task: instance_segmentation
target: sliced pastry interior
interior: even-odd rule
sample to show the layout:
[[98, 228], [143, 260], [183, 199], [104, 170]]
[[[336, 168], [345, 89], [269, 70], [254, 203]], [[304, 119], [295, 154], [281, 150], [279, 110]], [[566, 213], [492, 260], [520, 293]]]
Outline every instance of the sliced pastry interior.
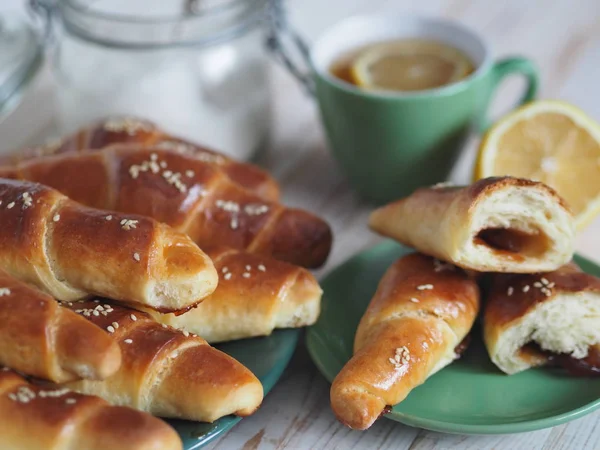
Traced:
[[204, 249], [212, 259], [219, 274], [220, 281], [215, 292], [196, 307], [183, 314], [164, 314], [157, 311], [147, 310], [158, 322], [199, 335], [211, 343], [269, 335], [276, 329], [308, 326], [314, 324], [319, 316], [322, 290], [314, 276], [306, 269], [270, 258], [238, 250], [221, 247]]
[[382, 235], [390, 237], [419, 251], [453, 263], [464, 268], [484, 272], [526, 273], [555, 270], [571, 260], [574, 250], [575, 227], [572, 214], [567, 204], [554, 190], [542, 183], [511, 177], [484, 178], [469, 186], [461, 187], [441, 185], [420, 189], [405, 198], [375, 210], [370, 217], [370, 227]]
[[458, 358], [479, 310], [479, 292], [477, 283], [462, 270], [454, 266], [440, 263], [436, 260], [423, 254], [413, 253], [400, 259], [389, 268], [380, 282], [376, 292], [358, 326], [354, 344], [354, 355], [334, 379], [330, 393], [332, 409], [341, 422], [353, 429], [367, 429], [390, 407], [404, 400], [414, 388], [422, 384], [428, 378]]
[[513, 374], [535, 367], [550, 364], [566, 368], [569, 373], [576, 375], [600, 375], [600, 279], [581, 271], [573, 262], [551, 273], [519, 275], [494, 274], [486, 305], [483, 322], [485, 343], [491, 359], [498, 368], [508, 374]]

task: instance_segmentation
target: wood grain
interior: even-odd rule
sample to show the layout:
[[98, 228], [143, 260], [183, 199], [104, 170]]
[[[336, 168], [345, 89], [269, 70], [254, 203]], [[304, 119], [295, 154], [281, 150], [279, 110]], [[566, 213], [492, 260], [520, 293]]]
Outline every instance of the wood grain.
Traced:
[[[484, 34], [498, 57], [519, 54], [532, 58], [541, 70], [541, 97], [563, 99], [576, 104], [600, 121], [600, 95], [597, 88], [600, 76], [600, 3], [596, 0], [508, 0], [500, 3], [483, 0], [429, 0], [417, 2], [401, 0], [291, 0], [287, 2], [292, 21], [309, 42], [335, 22], [354, 14], [380, 12], [415, 13], [440, 16], [458, 20]], [[318, 372], [301, 343], [283, 377], [256, 414], [243, 420], [229, 432], [208, 446], [209, 450], [240, 448], [245, 450], [282, 449], [374, 449], [427, 450], [431, 449], [492, 450], [535, 449], [545, 450], [600, 449], [600, 412], [552, 429], [514, 435], [490, 436], [465, 436], [436, 433], [415, 429], [387, 420], [381, 420], [366, 432], [350, 431], [336, 421], [329, 407], [329, 385]], [[366, 219], [373, 206], [364, 202], [353, 192], [328, 151], [315, 104], [282, 68], [274, 65], [272, 69], [272, 85], [274, 104], [270, 144], [259, 161], [282, 182], [285, 203], [316, 211], [331, 223], [335, 236], [333, 252], [326, 266], [316, 273], [321, 277], [353, 254], [370, 247], [380, 240], [366, 228]], [[35, 84], [18, 110], [0, 125], [0, 150], [8, 150], [27, 143], [36, 143], [53, 132], [51, 83], [47, 71]], [[600, 217], [578, 236], [578, 251], [593, 259], [600, 260]], [[514, 104], [523, 86], [522, 79], [508, 79], [498, 93], [491, 111], [493, 118]], [[460, 182], [468, 180], [479, 136], [472, 136], [450, 179]], [[19, 0], [5, 0], [0, 7], [18, 7]]]

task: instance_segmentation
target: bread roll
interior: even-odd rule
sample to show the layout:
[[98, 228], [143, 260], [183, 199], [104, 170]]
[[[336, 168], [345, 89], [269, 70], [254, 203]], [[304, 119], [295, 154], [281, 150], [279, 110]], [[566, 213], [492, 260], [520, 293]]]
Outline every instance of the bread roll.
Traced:
[[571, 260], [574, 250], [575, 229], [572, 215], [564, 200], [551, 188], [541, 183], [510, 177], [485, 178], [467, 187], [455, 187], [435, 186], [417, 190], [412, 195], [378, 209], [371, 214], [369, 225], [375, 232], [394, 239], [419, 251], [464, 268], [484, 272], [526, 273], [554, 270]]
[[552, 362], [567, 367], [572, 372], [586, 372], [600, 374], [600, 354], [597, 347], [600, 343], [600, 279], [583, 272], [574, 264], [570, 263], [551, 273], [513, 275], [505, 274], [495, 274], [486, 304], [483, 321], [485, 343], [492, 361], [499, 369], [508, 374], [513, 374]]
[[354, 343], [354, 355], [334, 379], [330, 393], [333, 412], [341, 422], [351, 428], [362, 430], [369, 428], [388, 408], [404, 400], [414, 388], [422, 384], [428, 378], [457, 358], [457, 349], [471, 330], [479, 309], [479, 292], [476, 282], [461, 270], [421, 254], [414, 253], [401, 258], [388, 269], [380, 282], [376, 292], [358, 326]]

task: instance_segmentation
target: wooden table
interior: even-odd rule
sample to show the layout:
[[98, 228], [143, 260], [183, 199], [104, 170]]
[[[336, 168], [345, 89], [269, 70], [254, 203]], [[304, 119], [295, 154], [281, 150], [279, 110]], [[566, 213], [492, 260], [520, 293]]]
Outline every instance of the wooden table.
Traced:
[[[387, 11], [428, 14], [456, 19], [484, 34], [494, 47], [496, 55], [522, 54], [533, 58], [543, 73], [540, 97], [563, 99], [576, 104], [600, 121], [600, 2], [596, 0], [514, 0], [493, 2], [484, 0], [423, 0], [416, 2], [405, 0], [291, 0], [289, 4], [291, 18], [301, 33], [311, 40], [336, 21], [353, 14]], [[600, 449], [600, 411], [556, 428], [515, 435], [480, 437], [442, 434], [412, 428], [387, 420], [380, 420], [367, 432], [350, 431], [336, 421], [329, 407], [329, 385], [310, 361], [302, 343], [280, 382], [266, 398], [262, 407], [255, 415], [242, 421], [228, 433], [207, 447], [211, 450], [236, 448], [253, 449], [389, 448], [418, 450], [435, 449]], [[336, 237], [333, 251], [326, 267], [317, 273], [321, 277], [350, 256], [375, 244], [380, 240], [366, 229], [366, 219], [372, 206], [363, 202], [355, 195], [328, 152], [314, 104], [283, 69], [274, 65], [272, 72], [273, 78], [274, 112], [271, 142], [261, 162], [282, 182], [285, 203], [315, 211], [325, 217], [332, 225]], [[35, 84], [18, 110], [0, 125], [0, 149], [11, 149], [40, 138], [51, 130], [52, 103], [47, 99], [51, 85], [43, 75]], [[578, 251], [600, 262], [600, 217], [578, 237]], [[478, 138], [473, 136], [452, 176], [453, 181], [467, 180]], [[511, 105], [521, 89], [520, 80], [511, 80], [500, 90], [494, 110], [501, 112]], [[19, 7], [19, 0], [4, 0], [0, 8]]]

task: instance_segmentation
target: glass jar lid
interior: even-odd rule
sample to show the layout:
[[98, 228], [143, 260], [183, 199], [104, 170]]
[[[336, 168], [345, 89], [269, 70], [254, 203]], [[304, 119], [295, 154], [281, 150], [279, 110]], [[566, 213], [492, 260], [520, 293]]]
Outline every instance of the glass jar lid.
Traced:
[[20, 16], [5, 14], [0, 15], [0, 119], [9, 114], [18, 104], [24, 91], [39, 69], [43, 58], [43, 46], [40, 38], [34, 29], [24, 20]]
[[150, 49], [175, 46], [199, 46], [210, 45], [242, 35], [265, 18], [267, 0], [179, 0], [175, 1], [151, 0], [58, 0], [57, 5], [65, 30], [80, 38], [110, 47], [130, 49]]

